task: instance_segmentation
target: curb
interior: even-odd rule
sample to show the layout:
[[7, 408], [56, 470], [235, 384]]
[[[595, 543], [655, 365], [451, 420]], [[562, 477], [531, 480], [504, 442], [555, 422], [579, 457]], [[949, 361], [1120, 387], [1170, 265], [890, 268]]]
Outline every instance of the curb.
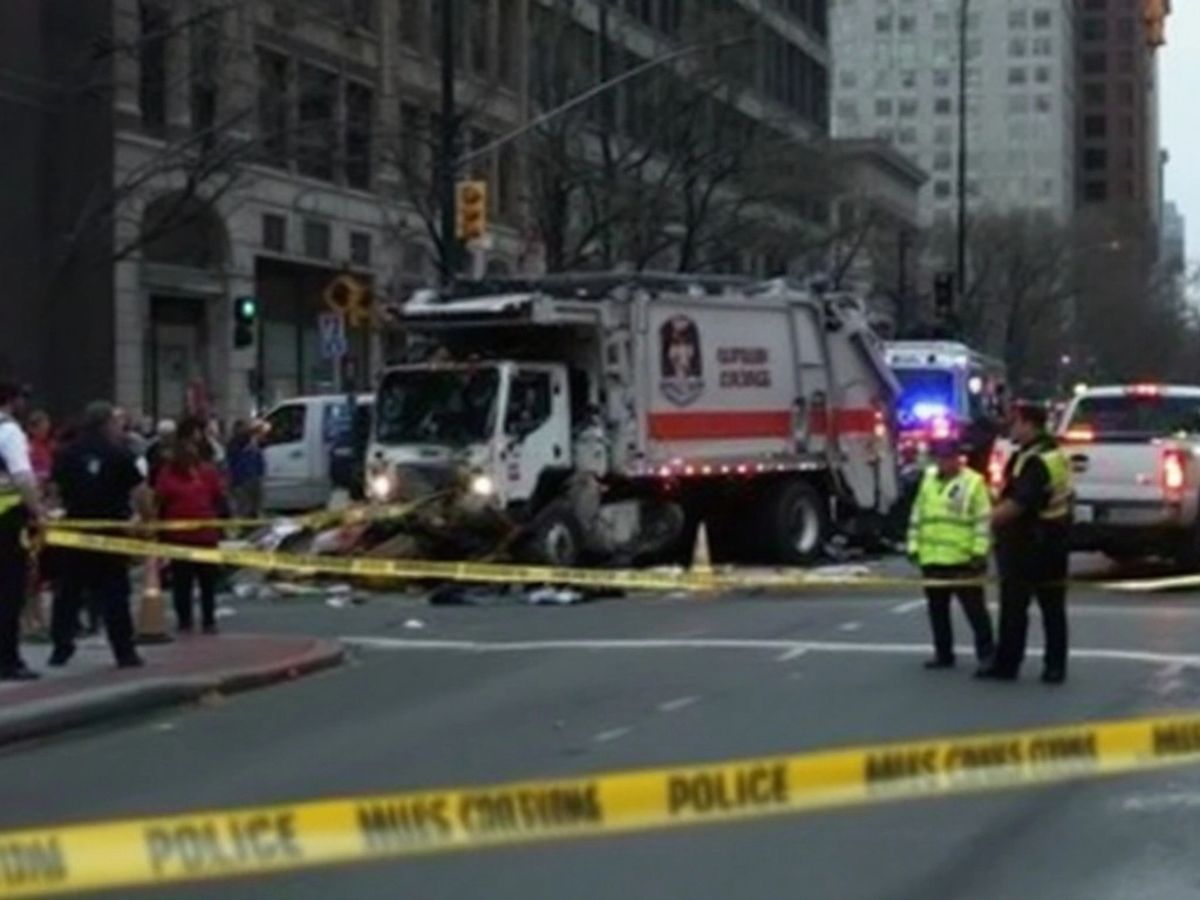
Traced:
[[217, 670], [207, 674], [148, 679], [140, 683], [117, 685], [88, 691], [81, 696], [49, 699], [26, 704], [20, 709], [0, 711], [0, 747], [151, 710], [193, 702], [210, 693], [232, 694], [290, 680], [342, 664], [346, 649], [335, 641], [317, 641], [313, 648], [273, 663]]

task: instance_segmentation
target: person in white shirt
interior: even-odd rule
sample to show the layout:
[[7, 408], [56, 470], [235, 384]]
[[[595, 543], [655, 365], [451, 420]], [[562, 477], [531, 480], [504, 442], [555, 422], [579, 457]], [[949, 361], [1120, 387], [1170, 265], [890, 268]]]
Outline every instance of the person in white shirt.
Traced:
[[38, 677], [21, 659], [19, 649], [21, 611], [24, 605], [28, 574], [28, 554], [22, 540], [27, 528], [41, 529], [44, 518], [38, 483], [31, 464], [27, 438], [16, 418], [24, 401], [23, 389], [13, 383], [0, 381], [0, 680], [32, 680]]

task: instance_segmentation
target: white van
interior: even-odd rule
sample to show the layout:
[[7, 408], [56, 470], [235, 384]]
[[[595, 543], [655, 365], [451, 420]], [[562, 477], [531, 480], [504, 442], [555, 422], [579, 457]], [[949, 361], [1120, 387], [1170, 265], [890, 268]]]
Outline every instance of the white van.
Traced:
[[[267, 431], [263, 441], [265, 472], [263, 492], [265, 509], [275, 511], [297, 511], [323, 507], [328, 503], [332, 488], [330, 473], [331, 450], [350, 432], [355, 418], [346, 394], [328, 394], [293, 398], [279, 403], [265, 417]], [[355, 405], [371, 404], [374, 397], [368, 393], [355, 396]]]

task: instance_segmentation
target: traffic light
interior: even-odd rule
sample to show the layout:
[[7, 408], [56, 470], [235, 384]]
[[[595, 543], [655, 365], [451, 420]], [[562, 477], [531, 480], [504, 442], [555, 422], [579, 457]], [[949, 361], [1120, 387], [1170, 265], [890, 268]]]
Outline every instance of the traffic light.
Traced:
[[456, 195], [457, 235], [460, 240], [467, 242], [478, 240], [485, 236], [487, 229], [487, 183], [481, 179], [458, 182]]
[[246, 348], [254, 344], [257, 331], [259, 304], [256, 297], [248, 296], [241, 296], [234, 299], [233, 319], [234, 323], [233, 338], [233, 345], [235, 349]]
[[934, 282], [934, 302], [935, 314], [938, 319], [944, 321], [950, 319], [954, 310], [955, 279], [953, 274], [948, 272], [937, 273]]

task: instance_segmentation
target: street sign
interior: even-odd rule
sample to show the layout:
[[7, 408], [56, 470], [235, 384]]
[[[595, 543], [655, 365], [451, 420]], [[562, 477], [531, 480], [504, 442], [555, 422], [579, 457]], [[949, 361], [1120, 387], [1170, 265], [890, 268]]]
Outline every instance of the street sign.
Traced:
[[345, 326], [345, 319], [340, 313], [326, 312], [319, 315], [319, 326], [321, 350], [323, 357], [327, 359], [336, 360], [346, 355], [348, 348]]

